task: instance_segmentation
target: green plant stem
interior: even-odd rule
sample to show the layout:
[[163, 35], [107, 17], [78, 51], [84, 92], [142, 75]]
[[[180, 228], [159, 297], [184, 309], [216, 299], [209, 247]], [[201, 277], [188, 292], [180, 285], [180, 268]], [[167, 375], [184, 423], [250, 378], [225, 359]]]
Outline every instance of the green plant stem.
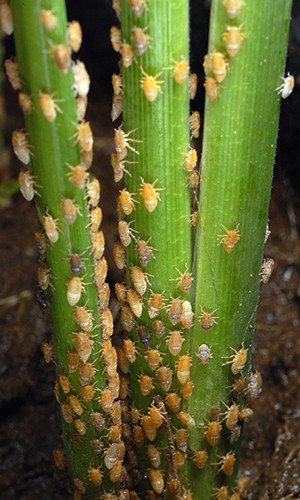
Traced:
[[[217, 321], [209, 331], [204, 331], [197, 320], [189, 345], [193, 358], [192, 378], [195, 382], [195, 390], [187, 406], [198, 424], [190, 432], [190, 444], [193, 449], [206, 449], [209, 455], [207, 465], [200, 472], [196, 467], [187, 469], [184, 481], [199, 500], [209, 498], [215, 488], [224, 484], [233, 485], [237, 473], [240, 439], [232, 446], [229, 441], [230, 433], [224, 426], [217, 446], [211, 447], [203, 435], [207, 422], [211, 421], [210, 414], [211, 405], [219, 404], [221, 412], [226, 412], [226, 406], [235, 403], [243, 407], [246, 398], [235, 399], [229, 388], [239, 375], [233, 375], [230, 368], [231, 364], [224, 365], [233, 353], [232, 348], [238, 350], [243, 346], [249, 349], [247, 364], [240, 374], [247, 376], [250, 365], [250, 355], [257, 303], [262, 259], [270, 195], [280, 104], [280, 98], [274, 90], [280, 85], [284, 69], [291, 6], [291, 2], [283, 0], [262, 2], [253, 0], [247, 2], [236, 19], [230, 21], [221, 0], [214, 0], [212, 4], [209, 43], [209, 54], [215, 50], [226, 54], [222, 35], [227, 25], [242, 26], [241, 30], [246, 36], [237, 55], [229, 60], [229, 72], [220, 86], [220, 96], [211, 102], [206, 97], [198, 227], [194, 268], [196, 276], [194, 294], [196, 317], [202, 316], [201, 310], [214, 313]], [[239, 225], [240, 239], [231, 253], [226, 252], [218, 237], [226, 232], [223, 226], [232, 231]], [[229, 478], [222, 472], [216, 473], [221, 465], [215, 465], [229, 450], [233, 450], [237, 458], [233, 475]], [[211, 347], [212, 357], [206, 366], [200, 366], [196, 355], [199, 345], [204, 343]]]
[[[26, 0], [21, 2], [13, 0], [12, 5], [15, 30], [15, 40], [23, 91], [32, 98], [32, 111], [24, 114], [31, 151], [31, 166], [38, 194], [35, 198], [41, 227], [45, 215], [50, 214], [57, 222], [59, 237], [55, 243], [48, 241], [44, 259], [50, 272], [52, 286], [47, 289], [50, 306], [52, 333], [58, 379], [60, 375], [67, 375], [72, 390], [66, 394], [59, 385], [59, 400], [61, 404], [68, 403], [71, 394], [76, 396], [82, 407], [82, 415], [73, 413], [72, 423], [68, 423], [63, 419], [63, 432], [69, 471], [72, 478], [78, 479], [84, 498], [99, 498], [99, 487], [92, 483], [87, 473], [90, 467], [103, 469], [103, 449], [107, 443], [107, 428], [103, 433], [96, 429], [91, 420], [92, 413], [100, 411], [98, 396], [106, 385], [104, 360], [100, 356], [101, 344], [97, 290], [94, 280], [94, 266], [89, 229], [89, 214], [85, 188], [75, 187], [70, 180], [70, 165], [75, 166], [81, 163], [81, 153], [79, 144], [76, 140], [77, 120], [71, 68], [71, 63], [65, 72], [61, 72], [55, 63], [53, 56], [53, 45], [67, 44], [65, 3], [61, 0], [46, 1]], [[72, 351], [76, 352], [75, 337], [81, 329], [75, 319], [75, 308], [79, 306], [86, 307], [92, 314], [93, 330], [89, 334], [93, 344], [92, 351], [87, 362], [93, 364], [96, 372], [90, 383], [95, 385], [95, 392], [92, 401], [84, 400], [81, 391], [82, 387], [78, 369], [71, 373], [68, 362], [68, 353]], [[72, 276], [70, 265], [70, 254], [80, 254], [84, 266], [80, 276], [84, 282], [81, 298], [74, 308], [67, 302], [67, 284]], [[46, 119], [40, 107], [40, 92], [52, 95], [61, 111], [51, 123]], [[80, 208], [73, 224], [67, 224], [63, 216], [61, 204], [63, 198], [71, 198]], [[50, 9], [57, 17], [57, 25], [53, 30], [47, 31], [41, 21], [41, 9]], [[80, 418], [86, 429], [85, 434], [79, 435], [74, 425], [75, 418]], [[107, 473], [103, 479], [103, 486], [108, 491], [113, 487]], [[92, 445], [94, 439], [101, 440], [101, 449], [96, 453]], [[78, 488], [78, 481], [75, 480], [75, 488]]]
[[[180, 292], [175, 279], [179, 277], [178, 270], [183, 274], [186, 267], [191, 271], [190, 193], [188, 186], [188, 176], [182, 164], [189, 147], [188, 120], [189, 116], [188, 77], [181, 85], [174, 81], [172, 68], [183, 58], [188, 60], [188, 2], [181, 0], [169, 2], [151, 1], [140, 18], [134, 16], [127, 1], [123, 0], [121, 17], [122, 39], [131, 44], [135, 54], [136, 61], [128, 68], [122, 67], [124, 94], [123, 126], [126, 133], [136, 128], [130, 137], [140, 140], [140, 143], [131, 143], [137, 150], [139, 155], [129, 151], [127, 158], [138, 163], [127, 167], [131, 174], [125, 176], [125, 186], [139, 202], [130, 216], [126, 218], [136, 232], [135, 237], [149, 242], [154, 255], [143, 271], [149, 273], [149, 284], [143, 299], [144, 307], [142, 316], [136, 322], [132, 337], [135, 341], [138, 352], [137, 360], [131, 367], [131, 394], [133, 403], [143, 414], [147, 414], [154, 394], [161, 394], [165, 401], [166, 396], [157, 379], [156, 372], [152, 371], [144, 358], [149, 349], [142, 344], [137, 334], [137, 326], [146, 325], [152, 336], [150, 348], [159, 350], [163, 357], [163, 364], [173, 370], [173, 382], [169, 392], [179, 389], [179, 384], [176, 378], [174, 362], [178, 357], [171, 356], [167, 348], [166, 337], [170, 331], [181, 328], [171, 324], [164, 309], [156, 318], [149, 319], [146, 300], [151, 296], [151, 292], [163, 294], [167, 305], [171, 303], [171, 299], [180, 296], [189, 299], [189, 294]], [[141, 179], [148, 183], [155, 183], [155, 188], [161, 189], [160, 194], [161, 200], [153, 212], [149, 213], [145, 207], [140, 191]], [[160, 74], [156, 79], [161, 82], [161, 91], [153, 102], [148, 101], [141, 87], [142, 72], [141, 67], [147, 75], [155, 76]], [[136, 52], [130, 40], [134, 26], [144, 28], [148, 27], [145, 33], [149, 34], [151, 45], [141, 57]], [[168, 441], [159, 429], [154, 442], [162, 453], [162, 469], [165, 474], [165, 486], [167, 482], [167, 458], [170, 452], [169, 448], [161, 449]], [[127, 248], [127, 285], [133, 288], [130, 274], [130, 265], [141, 266], [135, 248], [137, 243], [133, 241]], [[139, 380], [142, 374], [147, 374], [152, 378], [155, 389], [147, 396], [142, 396]], [[138, 456], [141, 462], [142, 478], [150, 466], [149, 458], [145, 459], [145, 448], [150, 442], [145, 438], [145, 445], [138, 449]], [[165, 333], [160, 340], [154, 333], [153, 322], [157, 319], [161, 319], [166, 327]], [[178, 424], [177, 418], [172, 415], [172, 424]], [[144, 480], [137, 489], [145, 489]], [[188, 331], [184, 330], [184, 336], [188, 337]]]

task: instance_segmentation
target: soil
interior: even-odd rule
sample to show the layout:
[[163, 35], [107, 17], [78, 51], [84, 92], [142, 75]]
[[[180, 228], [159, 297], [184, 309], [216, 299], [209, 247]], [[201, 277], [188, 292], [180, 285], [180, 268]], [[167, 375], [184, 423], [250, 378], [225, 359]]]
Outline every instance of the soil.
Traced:
[[[245, 424], [241, 463], [241, 475], [247, 475], [250, 479], [247, 499], [252, 500], [300, 499], [300, 405], [298, 396], [300, 387], [300, 319], [299, 315], [300, 285], [299, 191], [295, 193], [291, 186], [299, 177], [299, 154], [297, 125], [293, 123], [291, 111], [294, 106], [294, 116], [299, 116], [299, 87], [293, 102], [283, 106], [279, 147], [277, 158], [282, 173], [275, 179], [269, 217], [271, 234], [265, 248], [265, 256], [275, 258], [275, 268], [270, 281], [261, 287], [254, 343], [252, 368], [262, 373], [264, 383], [262, 395], [253, 403], [254, 417]], [[38, 228], [34, 204], [26, 202], [18, 192], [0, 206], [1, 245], [0, 250], [0, 274], [1, 278], [0, 307], [1, 334], [0, 339], [0, 496], [2, 500], [64, 500], [70, 498], [67, 478], [55, 469], [51, 449], [62, 446], [59, 408], [53, 395], [55, 368], [53, 364], [46, 365], [40, 349], [41, 342], [50, 339], [49, 311], [42, 311], [35, 300], [35, 293], [38, 253], [33, 234]], [[106, 240], [106, 257], [112, 265], [112, 247], [116, 240], [116, 223], [115, 204], [111, 203], [113, 183], [109, 158], [112, 148], [112, 130], [108, 100], [89, 103], [89, 116], [96, 139], [95, 158], [92, 171], [101, 179], [101, 205], [104, 214], [103, 229]], [[0, 173], [2, 179], [17, 178], [19, 166], [11, 151], [10, 138], [13, 128], [21, 128], [23, 122], [17, 109], [16, 96], [7, 88], [9, 111], [6, 119], [7, 161]], [[289, 46], [291, 63], [296, 69], [295, 75], [299, 75], [299, 40]], [[110, 272], [108, 280], [111, 287], [119, 278], [114, 266], [109, 264]], [[115, 312], [117, 307], [113, 301], [112, 307]]]

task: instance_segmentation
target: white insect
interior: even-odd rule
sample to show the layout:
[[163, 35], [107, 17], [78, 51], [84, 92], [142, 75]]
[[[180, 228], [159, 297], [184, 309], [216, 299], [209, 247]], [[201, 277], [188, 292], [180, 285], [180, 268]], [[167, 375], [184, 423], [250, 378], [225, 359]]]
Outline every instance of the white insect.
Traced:
[[294, 76], [289, 73], [288, 73], [287, 77], [282, 77], [280, 78], [284, 81], [283, 82], [279, 87], [275, 89], [279, 95], [280, 94], [283, 99], [285, 99], [292, 93], [294, 86]]

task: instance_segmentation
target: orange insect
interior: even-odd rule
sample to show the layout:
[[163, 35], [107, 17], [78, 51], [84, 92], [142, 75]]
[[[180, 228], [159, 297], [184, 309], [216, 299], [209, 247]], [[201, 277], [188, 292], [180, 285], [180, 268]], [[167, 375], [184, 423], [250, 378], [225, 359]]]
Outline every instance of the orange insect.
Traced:
[[161, 461], [160, 453], [156, 447], [152, 444], [148, 444], [146, 452], [149, 458], [151, 464], [155, 469], [159, 468]]
[[132, 280], [134, 286], [136, 290], [140, 295], [144, 295], [145, 291], [146, 291], [148, 278], [147, 277], [138, 266], [132, 266], [130, 276]]
[[125, 339], [124, 342], [123, 347], [128, 360], [131, 363], [135, 362], [136, 358], [136, 348], [134, 342], [130, 339]]
[[94, 485], [96, 486], [100, 486], [101, 482], [102, 484], [103, 474], [99, 468], [89, 468], [88, 473], [89, 478]]
[[167, 396], [166, 401], [167, 406], [173, 411], [176, 412], [179, 410], [181, 403], [181, 397], [176, 393], [172, 393]]
[[216, 493], [215, 496], [217, 500], [228, 500], [228, 487], [226, 486], [220, 486], [222, 487], [218, 488]]
[[48, 10], [44, 9], [41, 12], [41, 20], [43, 24], [45, 29], [48, 31], [52, 31], [56, 28], [58, 20], [57, 21], [57, 17], [52, 10]]
[[201, 314], [198, 318], [200, 325], [205, 331], [207, 331], [212, 327], [214, 323], [217, 324], [216, 318], [213, 315], [215, 311], [211, 312], [212, 313], [205, 312], [201, 305]]
[[68, 24], [67, 31], [68, 43], [72, 51], [77, 52], [78, 52], [81, 46], [82, 40], [82, 30], [79, 22], [77, 21], [73, 21], [69, 23]]
[[144, 432], [142, 427], [138, 425], [135, 425], [133, 428], [133, 437], [135, 444], [139, 447], [143, 445], [145, 437]]
[[123, 43], [121, 46], [120, 52], [121, 54], [122, 62], [125, 68], [129, 68], [132, 63], [133, 57], [134, 57], [133, 52], [131, 46], [127, 43]]
[[152, 421], [156, 428], [158, 428], [162, 426], [164, 420], [164, 416], [159, 408], [155, 406], [151, 406], [149, 410], [149, 415]]
[[190, 68], [187, 60], [186, 60], [182, 57], [180, 61], [178, 62], [174, 60], [173, 62], [177, 65], [171, 69], [175, 70], [173, 72], [173, 76], [175, 80], [178, 84], [182, 84], [185, 80], [188, 74]]
[[83, 399], [88, 402], [92, 401], [94, 397], [95, 391], [91, 385], [88, 384], [81, 387], [81, 391]]
[[105, 420], [103, 416], [99, 413], [97, 412], [95, 412], [91, 414], [91, 418], [94, 425], [96, 429], [100, 432], [104, 429], [105, 425]]
[[89, 200], [89, 205], [93, 207], [97, 207], [100, 197], [100, 184], [98, 180], [94, 178], [86, 185], [87, 196]]
[[132, 151], [137, 154], [139, 154], [139, 152], [135, 150], [132, 146], [130, 146], [129, 142], [142, 142], [142, 141], [130, 138], [130, 134], [134, 132], [136, 129], [132, 130], [127, 133], [125, 133], [120, 127], [117, 129], [115, 129], [114, 139], [116, 151], [117, 155], [120, 160], [123, 160], [126, 156], [127, 152], [127, 148], [128, 148]]
[[102, 333], [103, 339], [105, 340], [109, 340], [113, 333], [113, 317], [111, 312], [109, 308], [107, 308], [100, 311], [100, 326]]
[[127, 295], [127, 289], [125, 285], [120, 283], [116, 283], [115, 286], [115, 292], [118, 300], [121, 305], [124, 305], [126, 301]]
[[208, 422], [207, 429], [204, 434], [205, 435], [208, 442], [211, 446], [215, 446], [217, 443], [219, 439], [220, 433], [222, 428], [221, 424], [217, 421]]
[[192, 100], [194, 99], [197, 91], [198, 81], [198, 79], [197, 74], [193, 73], [192, 72], [189, 76], [189, 99]]
[[96, 372], [96, 370], [93, 366], [92, 363], [85, 363], [79, 366], [79, 379], [82, 386], [89, 384], [91, 380], [94, 376]]
[[228, 430], [233, 431], [237, 423], [239, 416], [239, 409], [238, 405], [234, 404], [229, 407], [227, 407], [227, 410], [225, 414], [225, 424]]
[[163, 82], [165, 81], [160, 81], [156, 79], [163, 73], [161, 72], [159, 73], [155, 76], [151, 76], [144, 72], [144, 71], [141, 67], [141, 69], [143, 76], [141, 80], [140, 81], [141, 85], [140, 86], [143, 90], [146, 98], [151, 102], [153, 102], [156, 98], [158, 94], [158, 92], [162, 93], [161, 88], [161, 84], [165, 83]]
[[224, 0], [223, 3], [226, 9], [228, 17], [231, 19], [233, 19], [239, 15], [241, 7], [245, 5], [245, 3], [241, 0]]
[[193, 461], [195, 464], [199, 469], [203, 469], [207, 461], [208, 457], [208, 453], [205, 450], [201, 450], [197, 452], [193, 460]]
[[83, 408], [77, 397], [74, 395], [70, 395], [68, 398], [69, 403], [72, 408], [74, 412], [80, 416], [82, 414], [83, 410]]
[[190, 380], [188, 380], [182, 387], [181, 389], [183, 398], [187, 400], [191, 398], [194, 387], [194, 385], [192, 381]]
[[143, 303], [136, 291], [132, 289], [128, 289], [127, 294], [127, 299], [130, 307], [132, 311], [136, 317], [140, 317], [142, 313], [143, 307]]
[[243, 33], [241, 33], [242, 26], [236, 27], [238, 26], [226, 26], [227, 31], [223, 35], [223, 40], [225, 41], [226, 49], [230, 57], [235, 57], [241, 48], [243, 40], [244, 40], [245, 36]]
[[188, 172], [192, 172], [193, 171], [197, 164], [198, 158], [197, 151], [194, 149], [190, 149], [187, 154], [185, 158], [184, 163], [185, 168]]
[[181, 428], [180, 428], [177, 433], [176, 436], [176, 444], [178, 449], [183, 452], [186, 452], [188, 448], [188, 437], [189, 437], [187, 429]]
[[119, 74], [113, 74], [112, 77], [112, 84], [115, 97], [116, 96], [123, 93], [123, 91], [122, 76]]
[[159, 367], [160, 363], [162, 362], [162, 358], [160, 355], [159, 351], [156, 349], [150, 349], [145, 357], [145, 358], [147, 361], [150, 368], [150, 369], [154, 370]]
[[117, 268], [121, 270], [123, 270], [126, 266], [126, 252], [125, 247], [118, 243], [116, 243], [113, 248], [113, 254], [115, 263]]
[[58, 448], [54, 448], [53, 451], [53, 456], [55, 464], [59, 470], [63, 470], [66, 464], [66, 460], [64, 454], [62, 450]]
[[176, 462], [177, 470], [181, 470], [183, 467], [185, 462], [186, 454], [179, 450], [176, 450], [175, 454], [176, 458]]
[[108, 389], [104, 389], [101, 396], [101, 406], [104, 412], [110, 412], [112, 408], [112, 404], [113, 404], [115, 398], [113, 394], [110, 389], [106, 388]]
[[12, 144], [14, 151], [14, 152], [20, 161], [26, 165], [29, 163], [31, 154], [30, 147], [28, 141], [27, 134], [19, 130], [14, 130], [12, 136]]
[[33, 104], [31, 99], [29, 95], [25, 93], [21, 92], [18, 95], [18, 101], [20, 105], [23, 112], [26, 113], [31, 113], [31, 112], [33, 109]]
[[73, 411], [71, 407], [68, 403], [64, 403], [61, 405], [61, 409], [62, 415], [64, 419], [67, 423], [71, 423], [73, 420]]
[[131, 229], [129, 223], [125, 221], [121, 220], [118, 223], [118, 230], [121, 242], [124, 246], [125, 247], [129, 246], [129, 245], [131, 242], [131, 238], [134, 237], [133, 234], [133, 229]]
[[197, 358], [198, 358], [201, 365], [204, 366], [208, 363], [209, 359], [212, 357], [211, 350], [206, 344], [201, 344], [198, 348], [198, 350], [196, 354]]
[[81, 149], [86, 152], [91, 152], [93, 147], [93, 136], [89, 122], [84, 122], [79, 123], [77, 132], [74, 134], [75, 142], [75, 143], [79, 142]]
[[86, 98], [88, 94], [90, 87], [90, 78], [88, 73], [83, 62], [79, 61], [75, 61], [77, 62], [72, 62], [73, 87], [75, 92], [75, 95], [77, 95], [83, 98]]
[[209, 100], [211, 100], [211, 101], [217, 98], [219, 95], [220, 94], [219, 87], [215, 79], [211, 77], [207, 76], [206, 76], [204, 85], [206, 94]]
[[89, 215], [90, 222], [90, 226], [91, 232], [97, 232], [100, 225], [102, 221], [102, 209], [99, 207], [95, 207], [97, 208], [92, 209]]
[[62, 113], [62, 111], [54, 100], [53, 95], [51, 95], [40, 92], [39, 97], [39, 103], [42, 110], [43, 114], [45, 117], [49, 122], [53, 122], [55, 119], [57, 115], [57, 111], [61, 113]]
[[233, 392], [234, 397], [238, 399], [240, 398], [246, 386], [246, 378], [244, 377], [238, 377], [240, 378], [236, 379], [232, 386], [231, 391], [232, 392]]
[[130, 6], [133, 13], [138, 17], [139, 17], [142, 15], [144, 8], [147, 10], [148, 10], [148, 8], [146, 4], [147, 0], [127, 0]]
[[76, 219], [77, 213], [80, 213], [80, 208], [78, 204], [75, 204], [73, 200], [69, 198], [64, 198], [61, 203], [61, 208], [65, 219], [68, 224], [72, 224], [74, 223]]
[[178, 323], [181, 317], [182, 312], [183, 308], [182, 306], [183, 302], [181, 298], [172, 299], [171, 303], [168, 307], [168, 315], [169, 319], [174, 326]]
[[195, 420], [193, 418], [189, 413], [185, 411], [181, 411], [178, 416], [181, 423], [181, 424], [186, 426], [187, 427], [193, 427], [197, 424], [195, 424]]
[[221, 465], [219, 471], [223, 471], [225, 475], [230, 476], [232, 475], [235, 462], [235, 456], [233, 452], [229, 452], [223, 457], [222, 458], [220, 463]]
[[220, 52], [213, 52], [211, 56], [210, 62], [211, 64], [213, 73], [215, 78], [218, 83], [220, 83], [225, 79], [229, 65], [224, 55]]
[[132, 194], [128, 191], [125, 189], [119, 191], [120, 193], [119, 199], [123, 210], [126, 215], [130, 215], [132, 212], [134, 208], [134, 204], [135, 200], [132, 198], [133, 194]]
[[165, 366], [161, 366], [156, 372], [159, 383], [160, 384], [164, 391], [168, 392], [171, 386], [172, 382], [172, 373], [171, 369]]
[[159, 312], [164, 306], [164, 298], [162, 294], [152, 294], [152, 295], [148, 300], [148, 314], [151, 319], [157, 316]]
[[177, 356], [181, 350], [183, 342], [185, 340], [181, 334], [180, 331], [172, 331], [167, 341], [168, 349], [173, 356]]
[[239, 227], [239, 223], [234, 230], [229, 230], [223, 225], [221, 226], [225, 229], [226, 233], [227, 234], [219, 235], [218, 238], [221, 238], [218, 244], [218, 245], [223, 244], [225, 249], [227, 253], [231, 253], [240, 239]]
[[17, 61], [16, 58], [5, 59], [4, 65], [7, 77], [11, 85], [14, 90], [19, 90], [21, 87], [21, 82], [19, 72], [19, 66]]
[[72, 306], [76, 305], [80, 299], [82, 290], [83, 290], [83, 284], [81, 280], [81, 278], [75, 276], [71, 278], [67, 284], [67, 297], [68, 303]]
[[68, 72], [70, 65], [71, 57], [71, 53], [70, 49], [67, 45], [61, 44], [59, 45], [55, 45], [51, 46], [50, 51], [51, 49], [52, 56], [57, 67], [61, 72], [61, 73], [65, 74]]
[[165, 329], [165, 327], [162, 321], [160, 320], [155, 320], [153, 324], [153, 326], [156, 336], [160, 338], [164, 335]]
[[77, 353], [73, 351], [69, 351], [67, 356], [68, 364], [69, 369], [71, 373], [75, 372], [78, 368], [80, 362], [79, 357]]
[[164, 488], [164, 480], [163, 475], [159, 470], [152, 467], [149, 469], [148, 476], [150, 480], [151, 484], [151, 485], [154, 491], [159, 495], [163, 492]]
[[73, 185], [74, 186], [82, 190], [85, 186], [86, 180], [89, 176], [89, 175], [86, 171], [82, 165], [72, 166], [68, 165], [71, 171], [68, 174], [70, 181]]
[[150, 39], [151, 39], [150, 35], [144, 33], [147, 28], [143, 29], [138, 27], [134, 27], [133, 29], [132, 27], [133, 35], [130, 37], [133, 42], [136, 48], [138, 55], [143, 55], [148, 47], [150, 47]]
[[201, 123], [200, 118], [200, 113], [197, 111], [191, 113], [189, 120], [191, 136], [195, 138], [198, 138], [199, 136], [200, 124]]
[[192, 227], [195, 227], [197, 225], [198, 219], [198, 210], [197, 210], [193, 211], [193, 212], [190, 217], [190, 225], [191, 223]]
[[155, 439], [157, 431], [157, 429], [154, 423], [149, 415], [144, 415], [141, 419], [141, 425], [147, 438], [151, 441], [152, 441]]

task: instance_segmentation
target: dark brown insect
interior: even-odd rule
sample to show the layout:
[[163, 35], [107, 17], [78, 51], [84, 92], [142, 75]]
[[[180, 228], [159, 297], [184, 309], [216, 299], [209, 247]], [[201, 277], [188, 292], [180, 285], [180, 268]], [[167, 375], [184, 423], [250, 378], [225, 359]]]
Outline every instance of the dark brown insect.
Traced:
[[45, 309], [47, 309], [48, 308], [47, 295], [45, 290], [39, 285], [37, 285], [35, 289], [35, 296], [36, 300], [40, 307], [43, 314], [44, 314]]
[[150, 345], [152, 336], [151, 332], [144, 326], [140, 326], [138, 329], [138, 335], [141, 341], [144, 345], [148, 347]]
[[83, 264], [83, 263], [78, 254], [74, 253], [76, 254], [71, 254], [70, 259], [70, 267], [73, 274], [77, 276], [78, 275], [82, 272]]

